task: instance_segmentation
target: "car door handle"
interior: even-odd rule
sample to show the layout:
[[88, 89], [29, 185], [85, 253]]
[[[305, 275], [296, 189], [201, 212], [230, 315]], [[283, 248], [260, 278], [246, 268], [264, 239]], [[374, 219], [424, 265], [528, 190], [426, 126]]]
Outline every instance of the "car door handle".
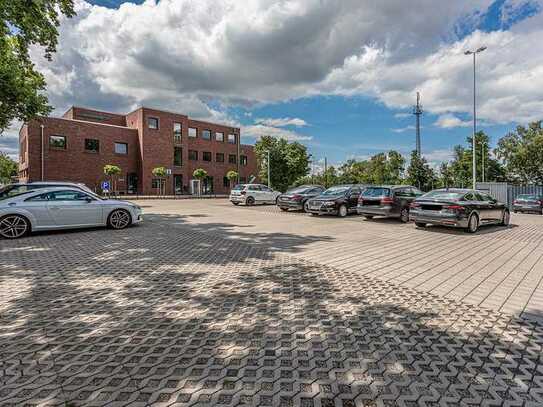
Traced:
[[50, 207], [51, 210], [58, 210], [61, 208], [59, 207]]

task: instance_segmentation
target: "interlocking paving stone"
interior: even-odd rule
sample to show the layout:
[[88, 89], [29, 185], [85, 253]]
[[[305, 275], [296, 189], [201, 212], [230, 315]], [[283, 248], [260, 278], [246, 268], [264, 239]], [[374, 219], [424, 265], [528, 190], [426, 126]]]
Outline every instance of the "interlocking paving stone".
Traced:
[[[543, 405], [543, 327], [535, 322], [362, 275], [363, 270], [338, 268], [290, 255], [276, 244], [267, 244], [265, 235], [257, 244], [214, 234], [188, 224], [171, 227], [174, 217], [156, 216], [142, 225], [122, 231], [99, 230], [38, 235], [17, 241], [0, 242], [0, 405], [52, 405], [129, 406], [374, 406]], [[280, 239], [300, 246], [316, 243], [318, 239], [284, 235]]]

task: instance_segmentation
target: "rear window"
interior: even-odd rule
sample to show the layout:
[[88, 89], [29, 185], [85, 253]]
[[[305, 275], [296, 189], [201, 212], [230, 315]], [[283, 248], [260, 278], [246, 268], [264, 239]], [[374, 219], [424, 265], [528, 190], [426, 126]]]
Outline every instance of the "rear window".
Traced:
[[459, 200], [463, 197], [465, 193], [461, 192], [445, 191], [431, 191], [422, 196], [424, 197], [422, 198], [427, 198], [443, 200]]
[[293, 194], [298, 193], [298, 194], [307, 192], [308, 191], [311, 189], [313, 189], [312, 187], [302, 186], [300, 187], [298, 187], [287, 190], [286, 193]]
[[362, 195], [362, 196], [367, 197], [378, 197], [389, 196], [391, 192], [389, 188], [380, 188], [368, 187], [370, 188], [366, 188]]
[[536, 195], [524, 194], [522, 194], [518, 196], [517, 199], [532, 200], [537, 200], [540, 198]]
[[0, 200], [3, 199], [11, 198], [12, 197], [33, 190], [31, 189], [34, 189], [27, 185], [9, 185], [5, 187], [0, 189]]
[[242, 190], [244, 189], [246, 185], [244, 184], [240, 184], [236, 185], [231, 189], [236, 190]]

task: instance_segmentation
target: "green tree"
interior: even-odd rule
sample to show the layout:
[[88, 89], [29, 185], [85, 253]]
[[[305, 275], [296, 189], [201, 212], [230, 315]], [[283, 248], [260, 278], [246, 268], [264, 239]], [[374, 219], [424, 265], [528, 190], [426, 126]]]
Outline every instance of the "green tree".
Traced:
[[526, 127], [522, 126], [518, 126], [515, 131], [508, 134], [499, 140], [497, 147], [495, 151], [496, 156], [504, 162], [507, 177], [512, 181], [526, 183], [543, 184], [543, 130], [541, 120], [530, 124]]
[[116, 181], [114, 177], [120, 174], [121, 174], [121, 168], [115, 165], [111, 165], [109, 164], [104, 166], [103, 170], [104, 174], [108, 176], [110, 183], [111, 186], [114, 192], [115, 194], [116, 192]]
[[201, 194], [202, 190], [202, 181], [208, 177], [208, 175], [207, 171], [201, 168], [200, 168], [193, 170], [193, 177], [196, 179], [200, 180], [199, 185], [199, 194]]
[[233, 182], [238, 180], [239, 175], [236, 171], [232, 170], [231, 170], [227, 172], [226, 177], [227, 177], [229, 181], [230, 187], [232, 187]]
[[268, 183], [267, 166], [267, 150], [270, 154], [271, 186], [278, 190], [284, 191], [299, 179], [305, 176], [309, 173], [309, 163], [310, 157], [305, 146], [297, 142], [289, 142], [284, 139], [279, 139], [269, 136], [263, 136], [255, 145], [255, 151], [259, 168], [259, 177], [263, 182]]
[[454, 186], [453, 174], [451, 168], [450, 164], [446, 162], [442, 162], [440, 165], [439, 170], [439, 182], [440, 186], [444, 188], [448, 188]]
[[44, 92], [46, 86], [44, 78], [35, 68], [29, 56], [29, 47], [36, 45], [44, 48], [44, 55], [46, 59], [51, 60], [52, 54], [56, 51], [59, 21], [59, 14], [63, 14], [68, 17], [75, 15], [72, 0], [35, 0], [31, 1], [11, 0], [0, 0], [0, 14], [2, 21], [0, 27], [0, 134], [7, 128], [12, 120], [17, 119], [23, 121], [27, 121], [39, 115], [47, 115], [51, 110]]
[[10, 182], [12, 178], [17, 175], [18, 171], [18, 166], [17, 162], [10, 158], [6, 153], [0, 152], [0, 184], [6, 184]]
[[162, 167], [157, 167], [153, 168], [152, 173], [154, 177], [158, 178], [159, 181], [157, 191], [159, 196], [165, 194], [165, 179], [167, 175], [167, 173], [166, 168], [161, 166]]
[[411, 160], [409, 165], [407, 169], [407, 182], [411, 185], [416, 186], [422, 190], [431, 190], [434, 186], [436, 182], [436, 177], [434, 171], [428, 164], [425, 158], [421, 157], [416, 151], [412, 151], [411, 156]]

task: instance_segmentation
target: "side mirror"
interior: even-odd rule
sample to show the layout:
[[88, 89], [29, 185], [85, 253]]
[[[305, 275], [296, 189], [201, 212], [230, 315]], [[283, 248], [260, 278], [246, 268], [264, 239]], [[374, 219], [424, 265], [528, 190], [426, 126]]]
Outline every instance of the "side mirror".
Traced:
[[91, 203], [93, 201], [90, 197], [86, 197], [85, 200], [87, 203]]

